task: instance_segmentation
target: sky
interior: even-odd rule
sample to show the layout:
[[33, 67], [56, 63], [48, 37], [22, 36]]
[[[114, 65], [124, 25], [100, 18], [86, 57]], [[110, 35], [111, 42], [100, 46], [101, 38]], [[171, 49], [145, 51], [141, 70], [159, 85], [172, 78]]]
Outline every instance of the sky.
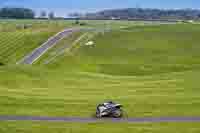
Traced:
[[101, 10], [107, 9], [122, 8], [131, 8], [136, 7], [145, 8], [149, 8], [170, 9], [180, 9], [184, 8], [200, 9], [200, 0], [0, 0], [0, 7], [6, 7], [4, 6], [11, 7], [23, 7], [30, 8], [34, 10], [38, 13], [43, 10], [49, 11], [53, 11], [55, 12], [57, 16], [65, 16], [69, 13], [78, 12], [84, 12], [82, 13], [89, 12], [95, 12]]

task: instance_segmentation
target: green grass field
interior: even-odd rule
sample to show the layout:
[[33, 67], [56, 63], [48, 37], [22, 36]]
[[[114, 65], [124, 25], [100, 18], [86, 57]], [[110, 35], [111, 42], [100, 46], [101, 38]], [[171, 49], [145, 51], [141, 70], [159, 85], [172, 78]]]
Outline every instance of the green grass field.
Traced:
[[120, 123], [90, 123], [86, 124], [74, 123], [65, 123], [39, 122], [2, 122], [0, 125], [0, 131], [4, 133], [19, 133], [17, 132], [24, 133], [28, 133], [26, 132], [35, 133], [42, 133], [46, 132], [51, 133], [110, 133], [108, 132], [123, 133], [129, 132], [132, 133], [167, 133], [171, 132], [176, 133], [199, 133], [200, 129], [199, 128], [199, 124], [197, 123], [153, 123], [155, 124], [149, 123], [140, 123], [136, 124]]
[[[96, 34], [92, 39], [82, 39], [72, 48], [61, 55], [54, 61], [45, 66], [42, 62], [66, 44], [71, 44], [80, 36], [85, 33], [78, 33], [67, 39], [62, 40], [59, 45], [51, 50], [32, 66], [18, 66], [12, 65], [0, 67], [0, 115], [54, 116], [69, 117], [92, 117], [95, 110], [96, 104], [106, 100], [113, 100], [122, 103], [129, 117], [174, 117], [172, 116], [183, 117], [200, 116], [200, 97], [199, 95], [200, 89], [198, 85], [200, 70], [200, 52], [199, 38], [200, 30], [199, 25], [186, 24], [168, 25], [135, 25], [131, 24], [129, 28], [121, 30], [114, 28], [109, 32]], [[0, 132], [21, 133], [29, 132], [34, 133], [41, 133], [45, 132], [54, 133], [84, 133], [113, 132], [120, 133], [124, 132], [145, 133], [166, 133], [170, 132], [179, 133], [199, 133], [200, 129], [200, 123], [185, 122], [179, 123], [174, 122], [170, 123], [137, 123], [133, 124], [129, 123], [87, 123], [89, 124], [54, 122], [5, 122], [0, 121]], [[95, 45], [89, 46], [84, 45], [88, 41], [93, 41]]]

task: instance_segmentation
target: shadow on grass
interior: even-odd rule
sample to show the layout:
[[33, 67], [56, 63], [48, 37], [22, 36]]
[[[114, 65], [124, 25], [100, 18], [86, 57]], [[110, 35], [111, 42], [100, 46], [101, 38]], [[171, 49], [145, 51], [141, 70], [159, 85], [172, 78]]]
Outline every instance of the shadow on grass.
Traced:
[[5, 64], [1, 62], [0, 61], [0, 66], [4, 66]]

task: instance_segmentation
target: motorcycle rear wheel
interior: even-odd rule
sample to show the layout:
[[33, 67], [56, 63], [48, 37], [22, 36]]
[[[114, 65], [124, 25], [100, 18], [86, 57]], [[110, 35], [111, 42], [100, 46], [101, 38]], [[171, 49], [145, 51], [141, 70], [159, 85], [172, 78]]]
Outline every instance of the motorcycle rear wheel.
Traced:
[[119, 118], [123, 117], [123, 113], [122, 109], [117, 109], [119, 110], [114, 111], [112, 115], [114, 118]]

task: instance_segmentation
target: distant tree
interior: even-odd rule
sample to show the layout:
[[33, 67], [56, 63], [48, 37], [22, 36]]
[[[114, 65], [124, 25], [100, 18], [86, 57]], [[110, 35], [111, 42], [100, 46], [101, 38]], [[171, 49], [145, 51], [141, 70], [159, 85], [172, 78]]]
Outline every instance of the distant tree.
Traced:
[[70, 13], [69, 16], [73, 18], [80, 18], [84, 15], [83, 14], [75, 12], [76, 13]]
[[42, 18], [46, 18], [47, 14], [46, 11], [41, 11], [40, 16]]
[[75, 24], [80, 24], [80, 19], [78, 18], [75, 19]]
[[26, 8], [1, 8], [0, 11], [0, 18], [7, 18], [22, 19], [33, 19], [35, 16], [35, 14], [33, 10]]
[[54, 12], [50, 12], [48, 15], [49, 20], [50, 19], [54, 19], [55, 17], [55, 16]]

